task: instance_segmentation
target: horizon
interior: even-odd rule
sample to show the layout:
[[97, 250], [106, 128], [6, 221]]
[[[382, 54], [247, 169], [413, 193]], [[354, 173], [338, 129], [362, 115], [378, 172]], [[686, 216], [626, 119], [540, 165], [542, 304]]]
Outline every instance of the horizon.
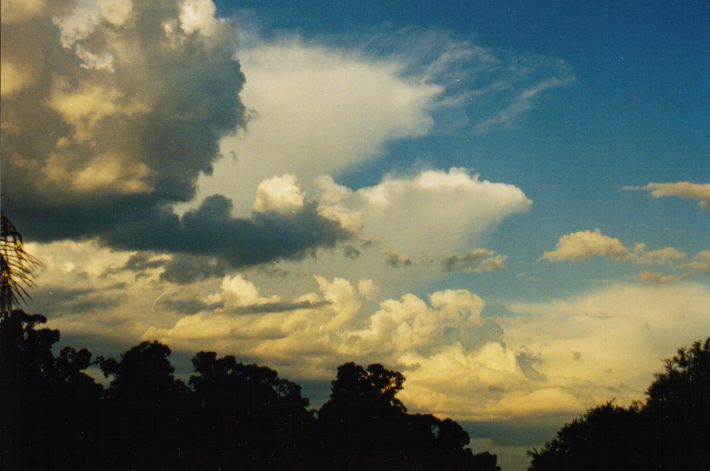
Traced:
[[641, 399], [664, 359], [710, 332], [710, 41], [710, 5], [701, 1], [620, 5], [549, 3], [544, 8], [519, 1], [450, 3], [443, 7], [432, 2], [331, 2], [164, 0], [148, 4], [118, 0], [2, 2], [2, 208], [25, 237], [25, 249], [43, 262], [26, 311], [42, 313], [62, 335], [61, 344], [87, 348], [97, 355], [115, 355], [145, 339], [169, 344], [178, 377], [191, 375], [190, 355], [205, 350], [270, 367], [301, 386], [312, 405], [325, 402], [337, 365], [379, 363], [407, 377], [400, 398], [411, 413], [422, 411], [456, 420], [470, 433], [473, 452], [491, 451], [505, 471], [526, 470], [526, 451], [550, 441], [560, 426], [594, 406], [613, 399], [622, 406]]

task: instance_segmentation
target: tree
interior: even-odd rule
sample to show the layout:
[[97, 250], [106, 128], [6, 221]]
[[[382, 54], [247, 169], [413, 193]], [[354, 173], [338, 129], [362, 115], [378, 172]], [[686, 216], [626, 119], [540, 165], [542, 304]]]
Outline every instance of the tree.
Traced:
[[312, 415], [307, 409], [308, 399], [301, 397], [301, 387], [290, 381], [279, 378], [277, 372], [267, 367], [237, 362], [234, 356], [228, 355], [219, 359], [215, 352], [198, 352], [192, 360], [196, 374], [191, 377], [189, 383], [205, 417], [202, 429], [209, 431], [201, 437], [205, 442], [201, 447], [211, 449], [216, 466], [224, 467], [236, 462], [243, 463], [244, 466], [262, 469], [275, 469], [296, 466], [304, 449], [304, 438], [310, 431]]
[[91, 363], [91, 353], [84, 349], [77, 351], [70, 347], [64, 348], [56, 358], [51, 350], [60, 338], [59, 331], [45, 328], [38, 328], [48, 320], [40, 314], [28, 314], [20, 310], [13, 310], [0, 320], [0, 462], [9, 468], [50, 469], [60, 466], [76, 469], [91, 468], [96, 466], [94, 459], [98, 452], [98, 420], [102, 387], [83, 372]]
[[651, 425], [654, 458], [660, 469], [680, 469], [695, 470], [706, 469], [710, 464], [710, 390], [710, 337], [702, 341], [696, 341], [689, 347], [679, 349], [676, 355], [664, 361], [665, 371], [656, 374], [655, 380], [648, 388], [645, 412]]
[[319, 412], [319, 417], [339, 416], [343, 418], [373, 418], [385, 416], [394, 416], [405, 413], [406, 409], [400, 401], [395, 396], [402, 388], [404, 378], [401, 373], [385, 369], [381, 364], [372, 364], [366, 369], [352, 362], [339, 366], [336, 379], [332, 383], [331, 395], [330, 400], [323, 405]]
[[188, 389], [183, 382], [174, 378], [174, 369], [169, 360], [171, 352], [169, 347], [155, 340], [143, 342], [122, 354], [120, 360], [99, 357], [98, 362], [104, 375], [113, 378], [107, 390], [110, 407], [108, 418], [113, 425], [107, 432], [111, 446], [107, 453], [107, 460], [110, 468], [161, 469], [172, 469], [188, 467], [185, 457], [186, 452], [191, 446], [190, 439], [193, 432], [190, 420], [194, 413]]
[[361, 469], [454, 470], [465, 470], [498, 471], [495, 455], [473, 455], [468, 446], [470, 439], [468, 433], [457, 423], [450, 419], [440, 419], [429, 414], [408, 414], [406, 408], [396, 396], [402, 389], [405, 378], [401, 373], [387, 369], [377, 363], [364, 368], [351, 362], [338, 367], [336, 379], [332, 383], [330, 399], [318, 410], [318, 422], [321, 450], [327, 468]]

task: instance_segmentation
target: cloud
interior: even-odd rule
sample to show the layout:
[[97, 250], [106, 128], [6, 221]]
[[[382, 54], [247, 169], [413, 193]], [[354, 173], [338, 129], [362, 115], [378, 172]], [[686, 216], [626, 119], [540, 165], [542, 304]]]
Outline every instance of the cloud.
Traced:
[[389, 266], [395, 268], [411, 266], [413, 262], [405, 256], [401, 255], [397, 253], [392, 252], [387, 255], [385, 263]]
[[256, 269], [179, 285], [161, 279], [165, 264], [175, 254], [138, 256], [135, 251], [112, 251], [93, 242], [56, 242], [49, 244], [28, 244], [28, 248], [45, 262], [35, 299], [50, 318], [50, 325], [74, 339], [93, 337], [112, 344], [132, 344], [138, 339], [160, 338], [175, 350], [190, 353], [207, 348], [266, 364], [295, 379], [331, 380], [335, 367], [345, 361], [380, 362], [403, 372], [407, 379], [402, 399], [414, 411], [430, 411], [462, 420], [531, 417], [541, 414], [578, 414], [591, 405], [616, 397], [620, 402], [638, 399], [660, 365], [659, 361], [709, 328], [705, 307], [710, 303], [708, 287], [682, 280], [672, 284], [620, 284], [578, 295], [541, 302], [520, 302], [507, 305], [510, 314], [496, 318], [482, 298], [466, 289], [444, 289], [425, 295], [408, 294], [385, 296], [371, 278], [352, 282], [340, 277], [311, 277], [309, 289], [285, 295], [292, 282], [264, 286], [255, 280]]
[[692, 277], [692, 273], [688, 272], [680, 274], [676, 274], [668, 275], [656, 272], [650, 271], [641, 271], [638, 276], [638, 280], [645, 283], [656, 283], [658, 284], [675, 283]]
[[291, 214], [302, 210], [304, 206], [305, 196], [297, 184], [297, 178], [293, 175], [285, 175], [281, 176], [275, 176], [260, 183], [257, 189], [256, 199], [254, 205], [254, 211], [262, 213], [267, 212], [272, 212], [282, 214]]
[[644, 186], [636, 187], [632, 186], [624, 187], [625, 190], [642, 190], [649, 191], [654, 198], [671, 197], [678, 197], [684, 199], [696, 200], [701, 208], [706, 209], [710, 209], [710, 183], [701, 184], [682, 181], [681, 182], [665, 183], [650, 183]]
[[697, 273], [710, 274], [710, 250], [704, 250], [706, 251], [701, 251], [695, 254], [695, 256], [689, 261], [687, 263], [681, 264], [681, 268], [691, 270]]
[[546, 251], [540, 259], [554, 261], [575, 261], [586, 260], [596, 257], [608, 257], [615, 261], [632, 262], [643, 265], [660, 265], [675, 266], [686, 259], [686, 254], [673, 247], [666, 247], [648, 252], [644, 243], [638, 243], [632, 248], [626, 246], [618, 239], [602, 234], [598, 228], [593, 231], [589, 230], [576, 232], [565, 235], [560, 238], [554, 251]]
[[513, 303], [508, 307], [516, 316], [498, 319], [505, 331], [507, 345], [511, 348], [525, 348], [542, 360], [535, 368], [548, 378], [546, 382], [580, 386], [585, 382], [602, 387], [617, 388], [623, 384], [625, 389], [613, 394], [610, 389], [606, 398], [599, 397], [600, 401], [615, 397], [622, 402], [640, 396], [652, 379], [653, 373], [662, 367], [660, 359], [672, 355], [679, 346], [686, 345], [697, 339], [700, 332], [707, 332], [710, 327], [706, 306], [710, 303], [710, 288], [700, 284], [683, 282], [674, 284], [641, 285], [637, 284], [620, 284], [578, 295], [537, 303]]
[[687, 260], [688, 256], [683, 252], [673, 247], [667, 247], [648, 251], [645, 243], [638, 243], [631, 247], [624, 245], [619, 239], [607, 236], [601, 233], [599, 229], [592, 231], [580, 231], [561, 236], [554, 251], [546, 251], [540, 260], [559, 261], [574, 261], [586, 260], [596, 257], [607, 257], [615, 261], [633, 263], [644, 266], [653, 265], [676, 271], [687, 270], [682, 273], [665, 274], [646, 270], [639, 273], [638, 278], [640, 282], [655, 283], [671, 283], [691, 278], [696, 275], [710, 273], [710, 251], [701, 251], [694, 255], [692, 259]]
[[262, 263], [279, 258], [290, 258], [301, 259], [307, 255], [309, 250], [322, 246], [334, 245], [338, 241], [350, 236], [337, 222], [319, 216], [315, 203], [306, 204], [301, 211], [286, 215], [270, 212], [254, 213], [251, 218], [234, 218], [230, 216], [231, 202], [219, 194], [205, 199], [200, 207], [179, 217], [166, 208], [132, 215], [133, 220], [100, 235], [100, 239], [110, 246], [126, 250], [143, 250], [173, 252], [218, 257], [235, 267]]
[[564, 66], [560, 71], [564, 73], [559, 77], [547, 78], [540, 81], [525, 89], [521, 92], [505, 107], [496, 114], [486, 119], [475, 127], [477, 133], [482, 134], [501, 129], [509, 128], [517, 124], [522, 114], [534, 107], [536, 101], [548, 90], [568, 85], [574, 81], [574, 76]]
[[[212, 18], [220, 27], [206, 35], [202, 29], [180, 29], [185, 23], [181, 16], [191, 3], [165, 0], [148, 5], [141, 2], [82, 1], [62, 8], [43, 9], [3, 27], [2, 56], [20, 76], [29, 75], [34, 78], [2, 96], [3, 153], [4, 157], [3, 190], [13, 198], [9, 209], [27, 236], [41, 240], [92, 235], [128, 221], [127, 208], [146, 211], [191, 198], [199, 171], [209, 172], [218, 152], [218, 138], [245, 124], [245, 111], [238, 95], [245, 80], [238, 62], [232, 58], [234, 51], [232, 24]], [[209, 8], [212, 2], [199, 2], [199, 8]]]
[[359, 233], [364, 239], [376, 241], [390, 251], [409, 257], [427, 257], [443, 255], [465, 248], [474, 240], [483, 238], [495, 229], [500, 221], [510, 215], [526, 211], [530, 208], [531, 202], [520, 189], [512, 185], [487, 181], [460, 168], [452, 168], [447, 171], [437, 170], [425, 170], [415, 175], [402, 177], [386, 176], [379, 184], [354, 191], [335, 183], [332, 179], [325, 177], [318, 180], [323, 196], [319, 200], [321, 213], [340, 221], [344, 227], [361, 227]]
[[[352, 280], [371, 278], [381, 287], [385, 296], [397, 296], [406, 291], [425, 289], [428, 282], [442, 275], [437, 265], [452, 254], [469, 252], [474, 247], [483, 247], [502, 221], [513, 215], [527, 211], [532, 204], [521, 189], [513, 185], [487, 181], [462, 169], [455, 168], [447, 170], [426, 170], [407, 175], [384, 177], [379, 183], [355, 190], [339, 184], [330, 177], [321, 177], [318, 181], [318, 188], [312, 192], [319, 215], [349, 229], [351, 237], [336, 246], [336, 250], [321, 248], [314, 252], [314, 257], [280, 261], [277, 268], [290, 272], [288, 290], [293, 294], [308, 289], [311, 275], [316, 274], [329, 278], [338, 277], [346, 273]], [[273, 285], [278, 290], [284, 284], [250, 270], [250, 275], [261, 284]], [[491, 259], [485, 269], [495, 269], [501, 262], [501, 258]]]
[[499, 271], [504, 267], [507, 257], [503, 255], [498, 255], [493, 250], [477, 248], [462, 256], [458, 255], [452, 255], [443, 260], [442, 264], [442, 268], [444, 272], [461, 271], [467, 273], [478, 273]]
[[628, 250], [619, 240], [602, 234], [598, 228], [593, 231], [581, 231], [565, 235], [561, 237], [554, 251], [545, 252], [541, 259], [545, 260], [558, 261], [568, 260], [570, 261], [587, 260], [597, 256], [607, 256], [615, 260], [622, 260], [627, 259], [629, 255]]
[[421, 138], [438, 131], [444, 132], [453, 127], [489, 119], [514, 102], [526, 102], [506, 118], [487, 123], [486, 128], [492, 130], [512, 125], [549, 89], [568, 82], [571, 73], [563, 62], [530, 55], [523, 63], [512, 53], [487, 49], [438, 30], [425, 31], [406, 29], [395, 31], [371, 32], [362, 37], [315, 41], [293, 36], [265, 40], [256, 35], [245, 35], [239, 57], [248, 80], [241, 95], [246, 105], [253, 111], [248, 129], [221, 140], [221, 153], [226, 157], [216, 163], [215, 172], [199, 178], [200, 191], [192, 205], [212, 193], [224, 194], [234, 201], [236, 214], [246, 214], [253, 204], [243, 193], [250, 195], [259, 183], [277, 173], [295, 175], [308, 194], [316, 189], [312, 180], [323, 174], [337, 177], [351, 169], [381, 157], [391, 142], [404, 139]]
[[[236, 32], [233, 22], [215, 17], [215, 5], [209, 0], [142, 2], [118, 2], [110, 0], [88, 0], [44, 9], [3, 2], [9, 19], [2, 29], [3, 82], [2, 109], [3, 190], [12, 201], [5, 209], [29, 239], [47, 241], [68, 238], [95, 238], [111, 247], [218, 257], [233, 265], [259, 263], [281, 257], [302, 257], [305, 251], [348, 236], [331, 221], [319, 216], [312, 203], [308, 203], [291, 175], [265, 180], [257, 190], [254, 217], [232, 218], [228, 199], [215, 194], [181, 218], [172, 212], [172, 205], [192, 199], [198, 175], [210, 173], [219, 153], [219, 139], [246, 126], [247, 115], [239, 95], [245, 81], [239, 62], [234, 59]], [[166, 268], [166, 277], [175, 272]], [[204, 238], [214, 238], [214, 245]]]
[[272, 43], [260, 42], [254, 46], [240, 51], [239, 58], [248, 80], [241, 95], [247, 106], [254, 111], [247, 130], [221, 140], [222, 155], [234, 155], [238, 160], [225, 158], [216, 164], [216, 171], [210, 176], [201, 176], [199, 184], [201, 191], [198, 201], [210, 193], [218, 192], [233, 198], [237, 214], [250, 210], [249, 203], [241, 194], [246, 187], [247, 194], [261, 182], [273, 176], [275, 171], [296, 176], [310, 190], [313, 178], [322, 174], [336, 174], [351, 166], [381, 156], [387, 143], [398, 139], [422, 136], [433, 127], [432, 110], [442, 92], [442, 87], [418, 77], [407, 76], [403, 65], [395, 60], [364, 55], [356, 51], [310, 43], [291, 38]]

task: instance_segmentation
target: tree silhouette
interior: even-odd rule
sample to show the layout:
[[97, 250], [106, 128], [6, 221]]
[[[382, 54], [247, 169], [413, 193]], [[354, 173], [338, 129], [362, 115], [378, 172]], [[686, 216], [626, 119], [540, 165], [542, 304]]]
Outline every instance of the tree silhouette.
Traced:
[[184, 457], [190, 445], [190, 426], [185, 420], [191, 417], [191, 400], [188, 389], [183, 382], [174, 378], [174, 369], [168, 358], [171, 353], [169, 347], [156, 341], [145, 341], [123, 353], [120, 359], [98, 357], [98, 362], [103, 373], [112, 380], [106, 392], [111, 404], [108, 418], [114, 424], [111, 433], [112, 448], [106, 451], [111, 464], [117, 468], [130, 467], [136, 469], [165, 469], [187, 467]]
[[664, 361], [665, 371], [656, 375], [655, 380], [648, 388], [645, 412], [654, 434], [652, 438], [654, 443], [653, 454], [659, 469], [681, 469], [694, 470], [707, 469], [710, 465], [710, 401], [710, 337], [702, 341], [696, 341], [689, 347], [679, 349], [676, 355]]
[[257, 365], [238, 363], [231, 354], [219, 359], [215, 352], [199, 352], [191, 360], [197, 374], [191, 377], [189, 383], [204, 414], [203, 430], [212, 431], [202, 437], [202, 448], [212, 450], [212, 457], [218, 467], [228, 467], [230, 463], [241, 462], [242, 466], [265, 469], [294, 468], [301, 462], [304, 443], [302, 437], [310, 430], [312, 415], [306, 408], [309, 401], [301, 396], [301, 388], [293, 382], [279, 378], [275, 370]]
[[318, 424], [322, 458], [329, 469], [341, 468], [346, 469], [482, 470], [499, 471], [495, 455], [473, 455], [468, 446], [470, 438], [459, 424], [449, 419], [442, 420], [429, 414], [408, 414], [406, 409], [396, 395], [403, 388], [404, 376], [399, 372], [385, 369], [381, 364], [373, 364], [365, 368], [351, 362], [340, 366], [332, 386], [330, 399], [318, 410]]
[[91, 363], [91, 355], [85, 348], [79, 351], [66, 347], [56, 359], [51, 348], [60, 339], [59, 331], [38, 327], [46, 322], [46, 318], [38, 314], [31, 315], [19, 310], [13, 310], [0, 320], [0, 463], [8, 469], [52, 469], [61, 468], [82, 469], [91, 468], [92, 457], [98, 450], [98, 421], [102, 388], [83, 372]]

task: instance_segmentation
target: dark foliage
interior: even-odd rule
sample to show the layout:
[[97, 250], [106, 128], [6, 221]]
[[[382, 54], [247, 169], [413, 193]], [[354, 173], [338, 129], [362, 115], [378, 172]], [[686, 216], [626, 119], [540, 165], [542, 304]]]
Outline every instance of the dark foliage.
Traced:
[[14, 310], [3, 317], [0, 324], [0, 463], [7, 469], [42, 469], [60, 464], [64, 467], [77, 469], [89, 467], [98, 458], [95, 454], [98, 448], [102, 388], [82, 372], [91, 362], [91, 353], [84, 349], [77, 351], [69, 347], [63, 349], [56, 358], [51, 349], [59, 339], [59, 331], [34, 327], [47, 321], [42, 315], [29, 315], [20, 310]]
[[[270, 368], [237, 362], [233, 356], [218, 358], [215, 352], [199, 352], [192, 360], [195, 371], [187, 385], [175, 377], [168, 347], [156, 341], [143, 342], [123, 353], [119, 359], [98, 357], [94, 362], [89, 350], [66, 347], [56, 356], [51, 349], [59, 339], [59, 331], [39, 327], [47, 318], [16, 310], [4, 313], [0, 322], [0, 466], [4, 469], [134, 469], [249, 469], [377, 469], [498, 470], [495, 454], [471, 454], [468, 434], [454, 421], [427, 415], [410, 415], [395, 395], [401, 390], [405, 377], [378, 364], [364, 368], [351, 362], [339, 367], [329, 401], [316, 413], [307, 409], [308, 403], [297, 384], [281, 378]], [[95, 364], [111, 382], [105, 389], [84, 372]]]
[[697, 471], [710, 469], [710, 364], [710, 337], [703, 342], [697, 341], [690, 347], [680, 349], [674, 357], [665, 361], [665, 371], [656, 375], [655, 381], [648, 388], [646, 402], [626, 408], [614, 405], [610, 402], [590, 409], [585, 415], [562, 427], [557, 436], [542, 449], [528, 452], [532, 459], [530, 471], [566, 470], [672, 470]]

